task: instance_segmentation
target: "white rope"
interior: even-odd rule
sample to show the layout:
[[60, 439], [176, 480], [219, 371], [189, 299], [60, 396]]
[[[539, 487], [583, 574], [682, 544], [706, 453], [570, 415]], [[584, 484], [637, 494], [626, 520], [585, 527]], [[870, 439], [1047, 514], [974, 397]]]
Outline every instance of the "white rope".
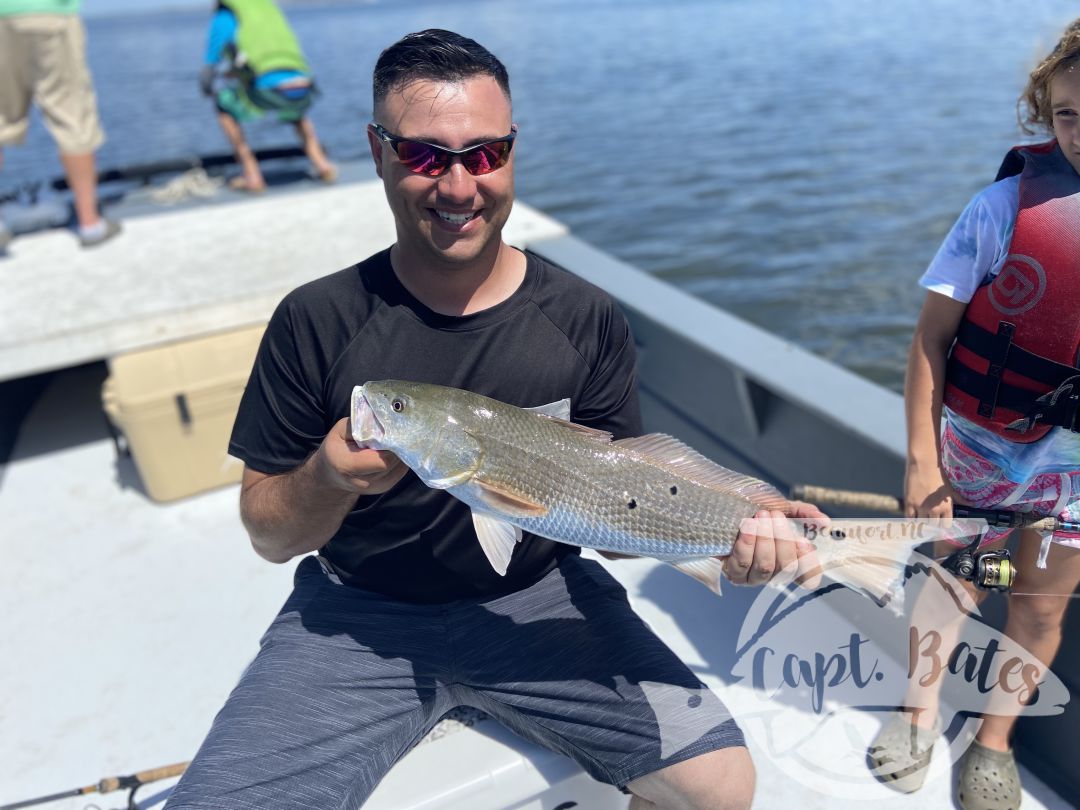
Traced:
[[223, 179], [209, 176], [203, 168], [199, 167], [190, 170], [176, 177], [162, 187], [151, 192], [151, 198], [157, 202], [171, 204], [198, 197], [205, 198], [215, 196], [218, 190], [224, 183]]

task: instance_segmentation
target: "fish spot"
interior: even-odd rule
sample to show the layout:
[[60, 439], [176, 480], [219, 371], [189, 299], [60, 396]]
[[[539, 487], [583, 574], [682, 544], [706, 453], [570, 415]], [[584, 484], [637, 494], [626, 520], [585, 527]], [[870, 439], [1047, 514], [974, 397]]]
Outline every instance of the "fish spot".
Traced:
[[670, 492], [673, 496], [678, 494], [678, 488], [675, 484], [670, 487]]
[[634, 509], [637, 507], [637, 503], [636, 499], [631, 498], [628, 502], [627, 505], [628, 509]]

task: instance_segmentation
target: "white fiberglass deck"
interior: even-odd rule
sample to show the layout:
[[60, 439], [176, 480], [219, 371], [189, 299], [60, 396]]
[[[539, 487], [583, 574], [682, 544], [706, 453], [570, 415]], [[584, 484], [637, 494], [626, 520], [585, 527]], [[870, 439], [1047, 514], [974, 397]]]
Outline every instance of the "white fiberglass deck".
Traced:
[[[381, 182], [363, 167], [349, 166], [335, 187], [276, 189], [258, 199], [222, 189], [213, 200], [172, 208], [147, 202], [138, 216], [129, 216], [131, 203], [109, 211], [123, 218], [124, 234], [97, 248], [82, 251], [70, 231], [52, 230], [16, 238], [0, 261], [0, 381], [109, 357], [146, 346], [265, 322], [281, 298], [297, 285], [345, 267], [390, 245], [396, 236]], [[521, 203], [516, 203], [505, 231], [507, 241], [518, 246], [565, 233], [565, 227]]]
[[[293, 565], [276, 566], [260, 560], [250, 549], [237, 515], [237, 488], [233, 486], [168, 505], [155, 505], [144, 496], [130, 460], [118, 460], [95, 407], [103, 367], [92, 366], [56, 376], [25, 423], [15, 453], [0, 478], [0, 623], [0, 804], [31, 798], [190, 758], [243, 667], [256, 652], [258, 638], [288, 593]], [[389, 776], [367, 806], [379, 810], [459, 807], [478, 810], [508, 807], [553, 808], [564, 798], [584, 808], [624, 807], [625, 797], [583, 780], [538, 800], [546, 785], [575, 772], [565, 761], [518, 742], [490, 720], [415, 749]], [[724, 669], [719, 642], [744, 615], [752, 590], [730, 588], [719, 598], [670, 569], [646, 560], [607, 564], [626, 585], [638, 610], [724, 699], [737, 716], [752, 696], [749, 685], [722, 682], [714, 673]], [[759, 775], [756, 808], [953, 808], [949, 778], [939, 778], [911, 797], [900, 796], [866, 778], [870, 799], [831, 799], [828, 779], [808, 788], [751, 738]], [[1025, 772], [1024, 810], [1069, 807]], [[55, 808], [121, 808], [125, 794], [58, 801]], [[805, 712], [778, 704], [780, 723], [796, 722]], [[170, 783], [146, 787], [139, 795], [152, 798]], [[873, 715], [856, 719], [863, 731], [878, 724]]]

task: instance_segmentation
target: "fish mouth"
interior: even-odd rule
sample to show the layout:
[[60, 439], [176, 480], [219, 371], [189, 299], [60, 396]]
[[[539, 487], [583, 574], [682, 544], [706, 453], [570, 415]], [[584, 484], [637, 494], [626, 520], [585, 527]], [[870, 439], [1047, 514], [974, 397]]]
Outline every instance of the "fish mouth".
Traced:
[[381, 449], [381, 443], [385, 436], [385, 430], [377, 418], [368, 400], [363, 385], [354, 387], [352, 396], [351, 411], [351, 432], [354, 442], [361, 448]]

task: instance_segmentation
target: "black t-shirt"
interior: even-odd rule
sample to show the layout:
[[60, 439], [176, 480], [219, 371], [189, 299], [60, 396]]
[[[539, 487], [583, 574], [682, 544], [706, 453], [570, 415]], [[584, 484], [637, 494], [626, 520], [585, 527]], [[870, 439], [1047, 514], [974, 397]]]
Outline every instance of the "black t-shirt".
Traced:
[[[353, 386], [375, 380], [396, 379], [439, 384], [468, 390], [522, 407], [538, 406], [570, 397], [573, 421], [613, 433], [617, 439], [642, 433], [636, 388], [634, 344], [625, 318], [607, 293], [530, 253], [524, 281], [509, 299], [484, 311], [461, 317], [436, 314], [411, 295], [396, 278], [386, 249], [361, 263], [297, 288], [281, 302], [268, 325], [233, 430], [229, 451], [254, 470], [270, 474], [286, 473], [304, 463], [336, 422], [348, 414]], [[360, 496], [340, 528], [320, 552], [346, 583], [407, 601], [435, 603], [510, 592], [531, 585], [554, 567], [560, 557], [577, 549], [528, 534], [516, 548], [505, 577], [495, 573], [477, 541], [468, 507], [445, 492], [429, 488], [411, 472], [393, 490], [379, 496]]]

